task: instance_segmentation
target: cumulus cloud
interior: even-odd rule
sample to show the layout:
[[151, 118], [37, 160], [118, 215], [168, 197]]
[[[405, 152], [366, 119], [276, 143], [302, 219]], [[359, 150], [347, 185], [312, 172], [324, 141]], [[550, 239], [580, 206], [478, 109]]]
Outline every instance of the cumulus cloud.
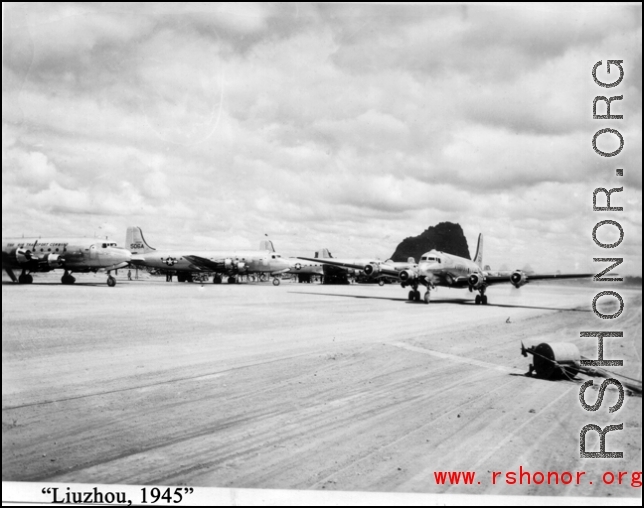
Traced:
[[[3, 38], [3, 234], [92, 234], [98, 226], [121, 242], [127, 225], [140, 224], [159, 246], [253, 247], [267, 232], [285, 254], [304, 254], [326, 245], [337, 255], [388, 257], [399, 241], [443, 220], [461, 223], [472, 247], [480, 230], [486, 235], [487, 262], [547, 269], [569, 269], [592, 264], [593, 248], [590, 232], [597, 219], [591, 209], [593, 188], [624, 185], [624, 252], [641, 262], [641, 6], [596, 4], [501, 6], [484, 5], [226, 4], [53, 3], [7, 5]], [[589, 73], [596, 60], [624, 59], [625, 79], [617, 89], [597, 88]], [[612, 159], [597, 156], [591, 145], [593, 133], [605, 127], [618, 128], [626, 140], [623, 151]], [[594, 95], [624, 95], [614, 108], [625, 120], [592, 120]], [[615, 140], [603, 135], [597, 142], [601, 149], [614, 150]], [[614, 177], [616, 167], [624, 168], [624, 178]], [[600, 68], [599, 79], [615, 79]]]

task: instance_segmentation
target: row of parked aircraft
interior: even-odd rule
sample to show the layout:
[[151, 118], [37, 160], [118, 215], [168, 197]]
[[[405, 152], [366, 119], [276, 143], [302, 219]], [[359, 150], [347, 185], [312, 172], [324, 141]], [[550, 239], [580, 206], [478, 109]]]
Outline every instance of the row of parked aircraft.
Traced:
[[[180, 282], [191, 281], [194, 274], [212, 275], [214, 284], [221, 283], [225, 275], [230, 283], [235, 282], [237, 276], [245, 274], [267, 274], [274, 277], [273, 284], [279, 285], [281, 276], [288, 273], [304, 277], [319, 275], [331, 277], [361, 274], [374, 280], [392, 280], [400, 282], [403, 288], [409, 287], [408, 300], [430, 302], [432, 290], [439, 286], [467, 289], [476, 293], [475, 304], [487, 304], [486, 289], [492, 285], [506, 283], [519, 287], [531, 281], [591, 277], [593, 274], [528, 274], [520, 270], [505, 273], [493, 272], [483, 264], [483, 236], [479, 235], [476, 254], [472, 260], [435, 250], [423, 254], [419, 260], [409, 258], [407, 262], [380, 261], [374, 258], [348, 259], [334, 259], [326, 249], [316, 253], [316, 257], [285, 258], [276, 252], [271, 241], [262, 241], [259, 250], [235, 251], [158, 250], [149, 246], [140, 227], [131, 226], [126, 230], [126, 248], [119, 247], [114, 243], [90, 238], [73, 239], [7, 238], [2, 240], [2, 266], [14, 283], [29, 284], [33, 282], [32, 273], [63, 269], [64, 273], [61, 280], [62, 284], [74, 284], [73, 273], [106, 272], [108, 287], [116, 286], [116, 280], [111, 273], [121, 268], [134, 267], [175, 274]], [[421, 297], [420, 287], [426, 287], [425, 295]], [[14, 271], [21, 271], [17, 278]]]

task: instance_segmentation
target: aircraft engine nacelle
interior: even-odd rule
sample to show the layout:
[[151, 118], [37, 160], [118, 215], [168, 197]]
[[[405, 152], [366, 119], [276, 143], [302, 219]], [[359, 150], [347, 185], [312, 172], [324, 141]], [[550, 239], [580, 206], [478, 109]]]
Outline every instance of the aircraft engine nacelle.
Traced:
[[405, 282], [418, 278], [418, 274], [414, 271], [410, 270], [404, 270], [400, 272], [399, 277], [402, 282]]
[[468, 278], [468, 282], [471, 288], [477, 289], [481, 287], [484, 283], [485, 282], [484, 278], [480, 274], [474, 273], [475, 274], [471, 274]]
[[374, 264], [369, 264], [364, 267], [363, 271], [364, 271], [365, 275], [370, 276], [370, 277], [376, 275], [381, 271], [379, 266]]
[[64, 267], [65, 259], [57, 254], [46, 254], [40, 261], [41, 265], [50, 268], [59, 268]]
[[245, 272], [248, 268], [248, 266], [246, 262], [241, 261], [236, 263], [235, 262], [235, 267], [236, 271], [241, 273]]
[[224, 260], [224, 268], [227, 270], [233, 270], [235, 267], [234, 262], [232, 259], [228, 258]]
[[26, 264], [30, 263], [33, 259], [33, 255], [31, 251], [30, 250], [20, 249], [20, 248], [15, 250], [15, 257], [18, 263], [21, 264]]
[[527, 277], [522, 271], [518, 270], [514, 272], [513, 272], [510, 278], [511, 283], [514, 287], [518, 288], [522, 286], [527, 283]]

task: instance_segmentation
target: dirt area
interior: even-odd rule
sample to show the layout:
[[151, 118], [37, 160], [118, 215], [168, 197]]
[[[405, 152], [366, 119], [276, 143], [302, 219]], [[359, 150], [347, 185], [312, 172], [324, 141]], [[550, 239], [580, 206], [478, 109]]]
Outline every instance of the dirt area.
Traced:
[[[642, 490], [630, 486], [630, 473], [641, 470], [641, 397], [627, 396], [621, 409], [609, 415], [607, 408], [617, 400], [617, 391], [608, 389], [601, 409], [593, 414], [581, 408], [578, 391], [583, 380], [551, 382], [523, 376], [531, 360], [520, 356], [521, 341], [528, 347], [543, 342], [573, 342], [588, 357], [597, 356], [597, 340], [578, 338], [581, 330], [624, 330], [624, 339], [606, 339], [604, 356], [626, 361], [617, 372], [641, 379], [641, 290], [621, 289], [626, 305], [623, 315], [613, 322], [597, 319], [590, 309], [595, 286], [532, 284], [518, 290], [508, 287], [490, 288], [488, 306], [476, 306], [468, 291], [439, 289], [430, 305], [405, 301], [407, 291], [395, 285], [322, 286], [311, 284], [169, 284], [158, 280], [124, 281], [109, 289], [101, 276], [81, 276], [76, 286], [61, 286], [55, 278], [40, 277], [31, 287], [2, 283], [3, 412], [3, 480], [269, 488], [484, 494], [639, 497]], [[607, 449], [624, 451], [624, 459], [579, 459], [579, 431], [588, 422], [604, 426], [624, 423], [624, 431], [607, 434]], [[521, 468], [530, 472], [586, 472], [579, 485], [507, 485], [504, 474]], [[438, 485], [434, 476], [438, 471], [476, 471], [473, 485]], [[626, 471], [622, 485], [602, 483], [604, 471]], [[596, 400], [600, 378], [586, 395], [590, 402]], [[589, 433], [589, 449], [597, 450], [597, 438]], [[492, 472], [503, 472], [493, 485]]]

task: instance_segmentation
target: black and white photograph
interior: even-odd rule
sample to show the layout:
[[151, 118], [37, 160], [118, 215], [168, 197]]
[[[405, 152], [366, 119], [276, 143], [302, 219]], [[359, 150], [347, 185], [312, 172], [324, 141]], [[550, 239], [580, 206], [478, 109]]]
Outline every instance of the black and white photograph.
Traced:
[[3, 3], [2, 112], [2, 504], [235, 505], [412, 505], [505, 504], [642, 505], [642, 3], [143, 3]]

